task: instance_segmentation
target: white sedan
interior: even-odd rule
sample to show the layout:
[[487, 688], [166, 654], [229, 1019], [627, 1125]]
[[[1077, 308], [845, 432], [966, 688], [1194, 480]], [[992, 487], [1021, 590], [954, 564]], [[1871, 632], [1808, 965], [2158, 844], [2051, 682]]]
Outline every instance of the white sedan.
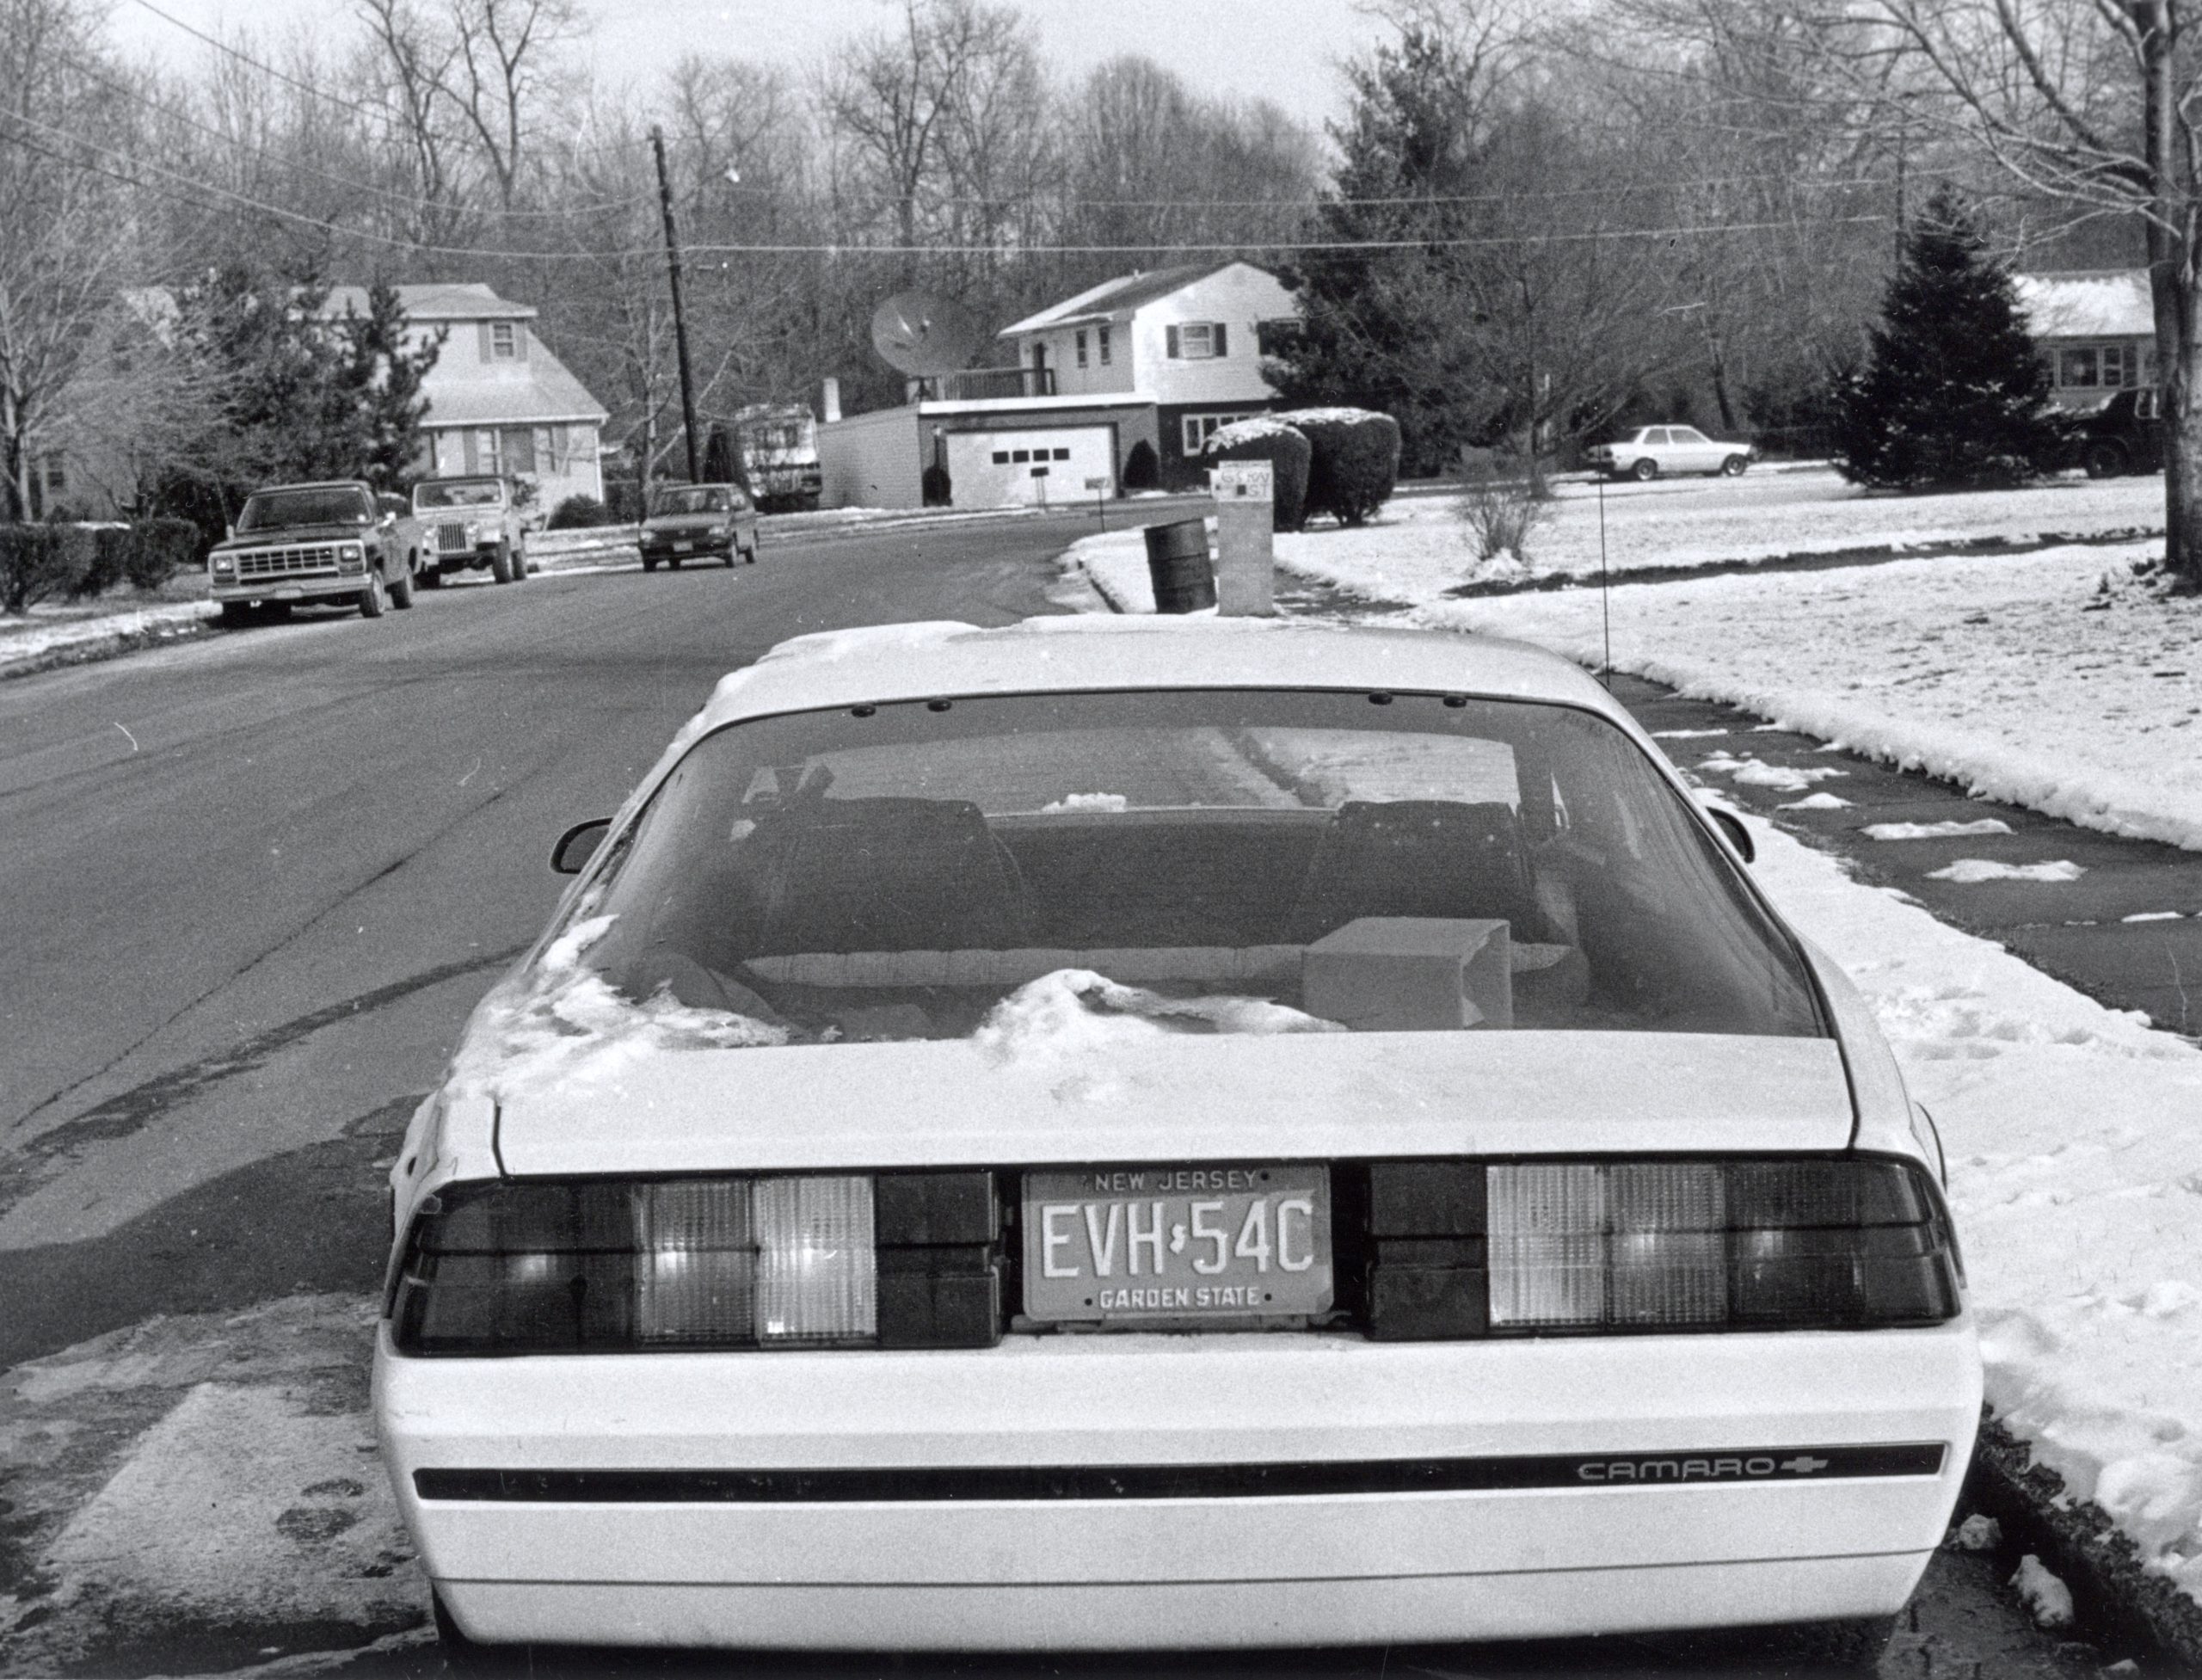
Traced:
[[1732, 477], [1741, 476], [1756, 452], [1752, 444], [1712, 440], [1692, 426], [1670, 425], [1641, 427], [1614, 442], [1594, 446], [1587, 453], [1594, 467], [1608, 476], [1646, 481], [1666, 473], [1695, 472]]
[[581, 874], [539, 945], [483, 1002], [392, 1170], [397, 1232], [374, 1371], [381, 1446], [452, 1640], [985, 1651], [1377, 1644], [1799, 1623], [1822, 1653], [1870, 1663], [1945, 1532], [1973, 1446], [1983, 1377], [1932, 1132], [1856, 994], [1755, 889], [1741, 825], [1711, 820], [1640, 729], [1586, 675], [1536, 650], [1482, 638], [1231, 620], [1051, 618], [995, 631], [932, 624], [799, 638], [725, 680], [615, 818], [569, 831], [557, 860]]

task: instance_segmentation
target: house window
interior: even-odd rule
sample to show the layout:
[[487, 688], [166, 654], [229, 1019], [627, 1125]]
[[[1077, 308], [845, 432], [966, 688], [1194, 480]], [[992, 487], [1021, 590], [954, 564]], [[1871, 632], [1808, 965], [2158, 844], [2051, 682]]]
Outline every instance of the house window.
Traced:
[[1017, 450], [1012, 452], [1012, 459], [1013, 464], [1024, 464], [1029, 463], [1031, 452], [1028, 450]]
[[1086, 368], [1088, 365], [1088, 335], [1081, 329], [1074, 335], [1075, 362], [1079, 368]]
[[1011, 456], [1008, 451], [996, 451], [992, 452], [992, 463], [995, 465], [1011, 465]]
[[500, 474], [503, 470], [500, 434], [496, 429], [485, 428], [476, 431], [475, 463], [471, 470], [484, 474]]
[[1056, 460], [1066, 461], [1070, 459], [1071, 452], [1068, 447], [1058, 446], [1052, 449], [1052, 458]]
[[1253, 417], [1258, 411], [1184, 415], [1181, 421], [1183, 452], [1188, 458], [1202, 455], [1209, 439], [1221, 427]]
[[1227, 325], [1221, 323], [1187, 323], [1166, 328], [1166, 354], [1172, 359], [1196, 360], [1219, 359], [1228, 355]]
[[1099, 365], [1105, 366], [1112, 365], [1111, 328], [1108, 325], [1101, 325], [1096, 330], [1098, 347], [1098, 357]]
[[491, 324], [490, 333], [492, 358], [497, 360], [512, 360], [517, 357], [517, 328], [512, 322], [497, 322]]
[[569, 471], [570, 463], [565, 427], [552, 425], [533, 428], [536, 463], [538, 471], [563, 474]]
[[532, 474], [538, 469], [535, 448], [535, 430], [529, 427], [504, 428], [503, 440], [503, 454], [507, 470], [516, 474]]
[[2066, 348], [2063, 354], [2059, 384], [2067, 388], [2093, 389], [2098, 385], [2098, 354], [2094, 347]]

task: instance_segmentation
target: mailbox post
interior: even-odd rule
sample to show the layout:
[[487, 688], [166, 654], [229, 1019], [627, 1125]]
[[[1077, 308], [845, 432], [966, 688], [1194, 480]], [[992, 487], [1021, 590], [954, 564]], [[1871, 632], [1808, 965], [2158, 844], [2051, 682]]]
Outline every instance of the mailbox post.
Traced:
[[1266, 461], [1222, 462], [1210, 471], [1210, 489], [1215, 506], [1218, 539], [1217, 599], [1220, 616], [1273, 616], [1273, 515], [1274, 488], [1273, 466]]

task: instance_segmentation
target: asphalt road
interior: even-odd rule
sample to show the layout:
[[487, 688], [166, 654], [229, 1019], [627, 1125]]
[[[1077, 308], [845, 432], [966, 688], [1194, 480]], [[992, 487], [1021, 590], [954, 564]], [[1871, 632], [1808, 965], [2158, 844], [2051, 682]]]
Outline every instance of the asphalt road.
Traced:
[[[332, 613], [0, 686], [0, 1672], [206, 1672], [319, 1650], [355, 1671], [434, 1673], [441, 1662], [416, 1632], [424, 1600], [365, 1434], [364, 1353], [385, 1244], [381, 1169], [475, 1000], [541, 926], [562, 884], [545, 867], [549, 844], [569, 822], [610, 812], [721, 674], [788, 636], [850, 624], [951, 618], [992, 625], [1050, 609], [1055, 556], [1090, 516], [862, 534], [769, 550], [757, 568], [540, 576], [516, 588], [452, 587], [374, 624]], [[2046, 1675], [2093, 1671], [2027, 1628], [1985, 1559], [1941, 1559], [1886, 1671]], [[1645, 1653], [1614, 1645], [1592, 1651], [1418, 1654], [1411, 1666], [1438, 1673], [1636, 1672]], [[1306, 1663], [1309, 1673], [1378, 1673], [1376, 1656]], [[1009, 1673], [1003, 1665], [946, 1665], [937, 1671]]]

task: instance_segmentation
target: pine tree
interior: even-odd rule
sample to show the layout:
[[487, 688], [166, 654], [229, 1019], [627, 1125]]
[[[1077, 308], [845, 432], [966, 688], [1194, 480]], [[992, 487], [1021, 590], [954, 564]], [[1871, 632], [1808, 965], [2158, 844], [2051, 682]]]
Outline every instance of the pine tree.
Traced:
[[1870, 335], [1869, 365], [1838, 387], [1836, 432], [1839, 467], [1848, 479], [1872, 487], [1915, 489], [2008, 485], [2052, 467], [2062, 448], [2063, 433], [2049, 400], [2050, 378], [2026, 326], [2008, 271], [1987, 254], [1982, 233], [1953, 189], [1939, 188], [1906, 244], [1883, 301], [1881, 320]]

